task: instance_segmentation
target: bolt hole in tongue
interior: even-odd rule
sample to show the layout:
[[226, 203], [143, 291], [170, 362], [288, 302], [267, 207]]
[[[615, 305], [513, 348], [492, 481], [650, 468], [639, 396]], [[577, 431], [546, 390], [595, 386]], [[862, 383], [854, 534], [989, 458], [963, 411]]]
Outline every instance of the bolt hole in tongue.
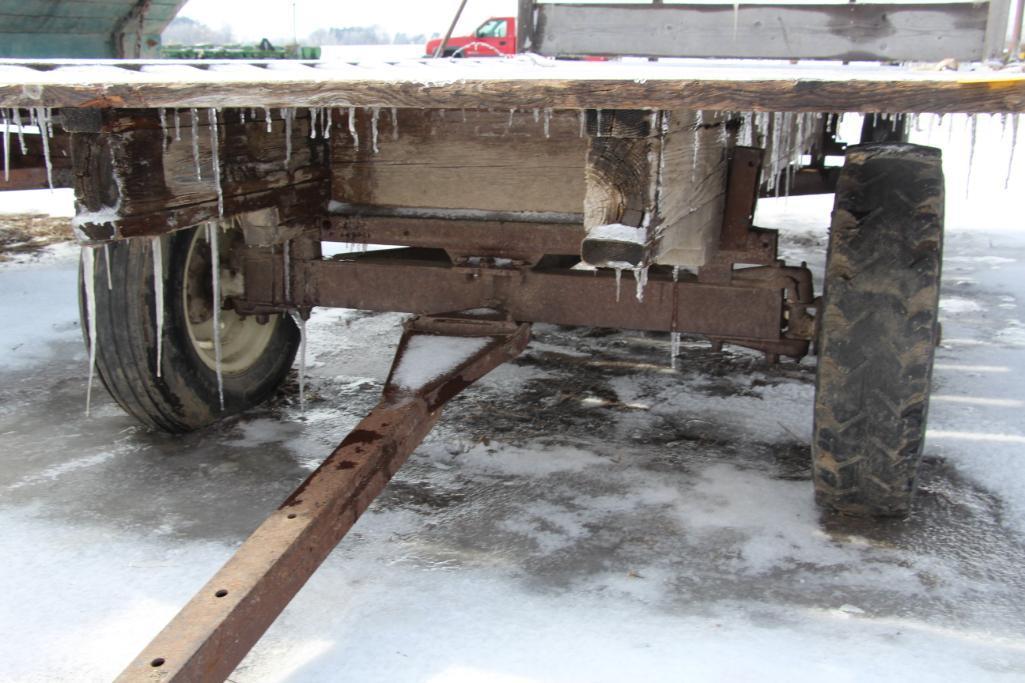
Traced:
[[215, 597], [220, 598], [224, 597], [228, 595], [228, 591], [225, 589], [220, 589], [215, 592]]
[[155, 668], [162, 666], [165, 662], [165, 658], [158, 658], [160, 657], [153, 659], [151, 662], [151, 666]]

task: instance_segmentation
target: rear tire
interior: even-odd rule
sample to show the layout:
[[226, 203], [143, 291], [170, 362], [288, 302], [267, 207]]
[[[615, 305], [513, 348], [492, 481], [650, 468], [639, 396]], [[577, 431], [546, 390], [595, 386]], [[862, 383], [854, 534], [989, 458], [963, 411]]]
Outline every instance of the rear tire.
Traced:
[[[159, 378], [157, 373], [156, 306], [152, 239], [139, 238], [109, 243], [110, 285], [108, 289], [106, 257], [100, 248], [85, 256], [95, 258], [94, 276], [97, 334], [96, 371], [111, 395], [126, 411], [150, 427], [173, 433], [195, 430], [264, 402], [282, 382], [291, 366], [300, 341], [298, 329], [287, 316], [273, 315], [262, 325], [251, 316], [247, 318], [223, 308], [221, 323], [224, 406], [221, 410], [212, 345], [212, 316], [210, 282], [210, 251], [204, 228], [181, 229], [162, 238], [164, 293], [164, 317]], [[233, 249], [243, 248], [240, 231], [219, 232], [223, 287], [237, 286], [238, 266], [232, 257]], [[80, 277], [80, 304], [83, 330], [89, 329], [84, 282]]]
[[835, 511], [864, 516], [903, 516], [909, 511], [925, 437], [930, 385], [936, 337], [943, 223], [943, 181], [940, 150], [907, 144], [872, 144], [851, 147], [837, 186], [826, 269], [814, 416], [813, 471], [817, 503]]

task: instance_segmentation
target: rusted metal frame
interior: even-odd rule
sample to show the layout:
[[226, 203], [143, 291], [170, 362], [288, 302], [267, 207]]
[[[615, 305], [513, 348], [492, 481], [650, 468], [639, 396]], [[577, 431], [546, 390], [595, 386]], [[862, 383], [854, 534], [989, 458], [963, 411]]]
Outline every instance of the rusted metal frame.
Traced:
[[[256, 530], [217, 573], [119, 676], [119, 683], [154, 681], [181, 683], [197, 681], [224, 681], [361, 515], [438, 420], [443, 404], [495, 367], [517, 356], [529, 341], [529, 326], [501, 320], [412, 321], [407, 325], [381, 402], [310, 476]], [[421, 388], [409, 389], [390, 382], [412, 337], [423, 335], [490, 337], [489, 343], [455, 368], [439, 368], [439, 376]]]
[[584, 234], [582, 226], [577, 224], [475, 220], [455, 220], [436, 218], [354, 216], [333, 216], [320, 232], [322, 240], [354, 243], [439, 248], [443, 249], [453, 258], [472, 256], [501, 257], [532, 264], [538, 262], [541, 256], [548, 254], [578, 254]]
[[440, 252], [408, 249], [292, 264], [291, 270], [305, 283], [306, 300], [285, 303], [281, 279], [282, 263], [265, 251], [250, 250], [245, 263], [246, 300], [233, 303], [241, 311], [259, 313], [293, 305], [338, 307], [431, 314], [494, 306], [508, 312], [514, 320], [659, 331], [676, 331], [727, 338], [774, 341], [781, 339], [782, 295], [776, 284], [760, 280], [747, 283], [721, 285], [696, 282], [694, 277], [683, 272], [675, 283], [669, 268], [652, 268], [640, 302], [635, 297], [635, 283], [627, 279], [622, 283], [618, 302], [616, 279], [611, 271], [594, 273], [568, 269], [468, 267], [453, 266]]

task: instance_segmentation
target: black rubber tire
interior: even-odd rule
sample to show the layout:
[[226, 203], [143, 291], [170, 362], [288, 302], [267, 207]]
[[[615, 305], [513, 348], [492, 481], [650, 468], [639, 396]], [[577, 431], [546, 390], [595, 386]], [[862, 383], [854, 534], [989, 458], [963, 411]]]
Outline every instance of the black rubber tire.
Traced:
[[817, 503], [832, 510], [860, 516], [903, 516], [909, 512], [923, 447], [936, 336], [941, 267], [944, 193], [940, 151], [934, 148], [892, 143], [851, 146], [837, 186], [826, 268], [814, 414], [813, 473]]
[[[152, 243], [147, 237], [110, 243], [109, 248], [112, 287], [108, 288], [106, 260], [102, 249], [96, 249], [94, 274], [97, 332], [96, 371], [110, 394], [124, 410], [151, 428], [173, 433], [189, 432], [257, 405], [268, 399], [288, 374], [300, 341], [299, 331], [288, 316], [272, 316], [268, 323], [276, 327], [264, 352], [243, 371], [223, 375], [224, 411], [220, 409], [216, 373], [199, 358], [187, 332], [183, 291], [186, 259], [196, 228], [176, 231], [163, 238], [165, 308], [164, 313], [161, 376], [156, 373], [156, 335]], [[79, 278], [82, 331], [89, 330], [83, 276]]]

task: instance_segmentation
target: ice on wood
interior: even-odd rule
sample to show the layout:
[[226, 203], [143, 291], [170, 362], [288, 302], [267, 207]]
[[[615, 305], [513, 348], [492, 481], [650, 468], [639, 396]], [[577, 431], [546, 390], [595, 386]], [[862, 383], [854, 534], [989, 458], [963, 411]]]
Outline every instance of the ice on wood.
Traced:
[[646, 228], [632, 226], [616, 223], [593, 227], [588, 231], [587, 238], [602, 240], [634, 243], [642, 245], [646, 243]]
[[681, 333], [677, 332], [671, 332], [670, 338], [671, 340], [671, 368], [675, 370], [678, 369], [678, 357], [680, 353], [681, 341]]
[[221, 331], [220, 327], [221, 319], [221, 293], [219, 248], [220, 226], [215, 223], [208, 223], [206, 227], [207, 238], [211, 254], [212, 311], [212, 336], [215, 359], [215, 370], [217, 382], [219, 402], [222, 412], [225, 408], [223, 385]]
[[214, 176], [217, 196], [218, 216], [224, 216], [224, 199], [221, 178], [221, 170], [219, 160], [219, 141], [218, 114], [216, 109], [212, 108], [208, 110], [211, 140], [212, 165]]
[[309, 107], [310, 125], [309, 139], [316, 139], [317, 135], [317, 128], [318, 118], [320, 110], [317, 108]]
[[399, 131], [398, 114], [398, 110], [395, 106], [391, 108], [392, 128], [392, 137], [393, 141], [399, 140]]
[[379, 152], [378, 143], [378, 137], [379, 133], [378, 128], [378, 124], [380, 111], [378, 107], [371, 107], [371, 131], [372, 151], [375, 155]]
[[267, 134], [272, 132], [272, 115], [270, 107], [264, 107], [265, 122]]
[[356, 126], [356, 107], [348, 107], [348, 129], [353, 141], [353, 146], [358, 149], [359, 146], [359, 138]]
[[87, 321], [87, 334], [89, 342], [89, 362], [86, 403], [86, 416], [91, 415], [91, 399], [97, 348], [97, 328], [96, 315], [97, 309], [95, 287], [95, 250], [91, 247], [83, 247], [81, 252], [83, 284], [84, 284]]
[[162, 150], [166, 152], [168, 146], [166, 110], [161, 107], [158, 111], [161, 133]]
[[50, 110], [46, 108], [39, 108], [35, 115], [39, 128], [41, 141], [43, 149], [48, 186], [52, 191], [53, 187], [52, 171], [53, 171], [49, 139], [52, 135], [52, 123]]
[[543, 118], [543, 124], [544, 136], [548, 139], [550, 136], [550, 123], [551, 119], [552, 109], [548, 108], [545, 108]]
[[617, 267], [614, 269], [615, 275], [615, 301], [618, 303], [621, 299], [622, 268]]
[[285, 131], [286, 153], [285, 161], [286, 167], [290, 164], [292, 149], [292, 131], [294, 110], [283, 108], [281, 111], [282, 117], [285, 123]]
[[633, 268], [632, 271], [636, 282], [635, 295], [636, 298], [639, 303], [643, 303], [644, 297], [644, 292], [648, 279], [649, 266], [645, 265]]
[[19, 109], [15, 108], [13, 111], [13, 122], [17, 129], [20, 150], [22, 155], [26, 155], [28, 151], [24, 135], [23, 127]]
[[190, 110], [191, 126], [191, 140], [193, 159], [196, 172], [196, 176], [197, 180], [202, 180], [199, 146], [198, 115], [198, 110], [194, 108]]
[[492, 340], [487, 337], [482, 338], [454, 337], [439, 335], [414, 335], [409, 340], [390, 379], [392, 384], [401, 388], [413, 391], [420, 389], [435, 379], [451, 372], [486, 347]]
[[[151, 239], [151, 247], [153, 266], [153, 276], [155, 311], [156, 345], [156, 375], [159, 379], [162, 375], [162, 346], [164, 315], [164, 286], [162, 248], [162, 239], [158, 236]], [[108, 274], [109, 272], [109, 260], [108, 262]]]
[[180, 112], [176, 107], [173, 111], [174, 132], [175, 130], [174, 137], [175, 141], [181, 141], [180, 120]]

